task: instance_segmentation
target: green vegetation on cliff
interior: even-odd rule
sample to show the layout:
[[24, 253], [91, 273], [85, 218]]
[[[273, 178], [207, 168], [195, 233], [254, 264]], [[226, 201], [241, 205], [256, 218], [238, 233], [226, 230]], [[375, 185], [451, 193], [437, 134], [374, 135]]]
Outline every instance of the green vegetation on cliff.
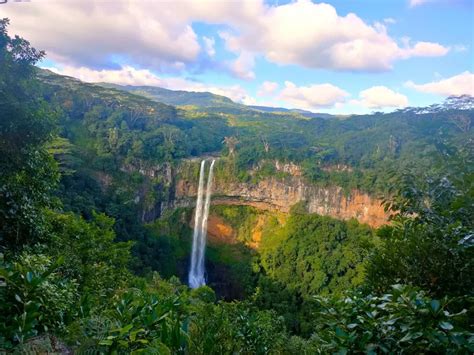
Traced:
[[327, 217], [315, 215], [309, 215], [303, 212], [298, 213], [296, 205], [284, 227], [269, 231], [263, 235], [260, 249], [262, 269], [267, 276], [279, 282], [291, 291], [297, 291], [304, 297], [316, 294], [342, 294], [345, 290], [359, 287], [364, 282], [366, 259], [373, 248], [375, 239], [371, 229], [354, 221], [344, 222]]

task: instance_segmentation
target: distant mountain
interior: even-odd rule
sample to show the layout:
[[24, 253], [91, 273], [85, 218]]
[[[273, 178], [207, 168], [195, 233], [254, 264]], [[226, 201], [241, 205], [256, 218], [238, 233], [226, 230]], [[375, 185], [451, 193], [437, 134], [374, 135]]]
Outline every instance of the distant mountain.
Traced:
[[299, 109], [290, 109], [279, 107], [273, 107], [261, 106], [253, 105], [247, 107], [261, 111], [273, 113], [296, 113], [308, 118], [332, 118], [335, 116], [330, 114], [324, 113], [315, 113], [310, 111]]
[[[121, 91], [136, 95], [140, 97], [149, 99], [155, 102], [168, 105], [185, 107], [189, 110], [212, 113], [241, 115], [242, 114], [266, 114], [304, 119], [330, 119], [335, 118], [340, 119], [350, 118], [355, 116], [347, 115], [333, 115], [325, 113], [317, 113], [301, 109], [289, 109], [281, 107], [273, 107], [253, 105], [246, 105], [234, 102], [230, 98], [208, 92], [200, 92], [177, 90], [173, 90], [152, 86], [143, 86], [121, 85], [106, 83], [88, 84], [88, 85]], [[435, 104], [425, 107], [409, 107], [395, 111], [392, 113], [407, 114], [429, 114], [442, 113], [448, 111], [470, 111], [474, 110], [474, 97], [467, 95], [448, 97], [442, 104]], [[48, 77], [51, 81], [53, 77], [57, 79], [56, 75], [47, 70], [40, 70], [40, 76]], [[77, 79], [69, 78], [69, 85], [77, 83]], [[373, 115], [385, 115], [381, 112], [374, 112]]]
[[323, 118], [325, 119], [334, 117], [333, 115], [322, 113], [315, 113], [310, 111], [298, 109], [289, 109], [278, 107], [256, 106], [249, 106], [234, 102], [229, 98], [221, 95], [217, 95], [209, 92], [199, 92], [176, 90], [171, 90], [159, 87], [149, 86], [143, 86], [121, 85], [105, 83], [100, 83], [99, 85], [104, 87], [117, 89], [133, 93], [163, 103], [175, 106], [193, 106], [197, 108], [204, 108], [208, 111], [215, 111], [238, 114], [247, 111], [256, 111], [279, 114], [300, 115], [306, 118]]
[[149, 86], [115, 85], [117, 84], [99, 83], [100, 86], [122, 90], [146, 97], [156, 101], [175, 106], [190, 106], [213, 107], [239, 107], [246, 106], [236, 103], [227, 97], [207, 92], [199, 92], [176, 90], [171, 90], [159, 87]]

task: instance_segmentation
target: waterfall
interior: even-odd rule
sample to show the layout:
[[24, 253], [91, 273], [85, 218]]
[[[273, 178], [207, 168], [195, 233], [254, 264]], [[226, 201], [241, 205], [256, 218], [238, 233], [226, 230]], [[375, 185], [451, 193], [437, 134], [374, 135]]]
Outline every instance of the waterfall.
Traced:
[[200, 280], [198, 280], [197, 272], [196, 267], [196, 261], [198, 257], [198, 247], [200, 231], [200, 227], [202, 212], [202, 208], [203, 192], [204, 182], [205, 160], [201, 162], [200, 168], [198, 190], [195, 214], [192, 247], [191, 260], [191, 264], [189, 274], [189, 286], [193, 288], [199, 287]]
[[189, 272], [189, 286], [192, 288], [196, 288], [205, 285], [205, 253], [207, 234], [207, 226], [212, 190], [213, 168], [216, 160], [212, 160], [209, 170], [206, 189], [205, 200], [203, 204], [204, 185], [205, 165], [205, 160], [202, 160], [200, 168], [198, 191], [196, 205], [194, 226], [192, 247], [190, 271]]

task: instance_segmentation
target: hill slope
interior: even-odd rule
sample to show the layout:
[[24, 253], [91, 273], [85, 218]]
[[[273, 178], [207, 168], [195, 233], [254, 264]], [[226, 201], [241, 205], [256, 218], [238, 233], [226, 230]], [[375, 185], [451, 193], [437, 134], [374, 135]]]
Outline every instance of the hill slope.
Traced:
[[229, 98], [221, 95], [217, 95], [209, 92], [200, 92], [176, 90], [171, 90], [159, 87], [151, 86], [143, 86], [121, 85], [105, 83], [101, 83], [97, 85], [110, 88], [121, 90], [152, 99], [152, 100], [175, 106], [190, 106], [197, 110], [205, 110], [215, 112], [222, 112], [242, 114], [252, 111], [300, 116], [307, 118], [332, 118], [331, 114], [315, 113], [310, 111], [298, 109], [289, 109], [278, 107], [256, 106], [249, 106], [234, 102]]
[[243, 105], [234, 102], [230, 99], [224, 96], [218, 95], [208, 92], [197, 92], [177, 90], [171, 90], [159, 87], [149, 86], [115, 85], [117, 84], [99, 83], [100, 86], [118, 89], [129, 92], [149, 98], [156, 101], [176, 106], [188, 106], [211, 107], [229, 107], [242, 108]]

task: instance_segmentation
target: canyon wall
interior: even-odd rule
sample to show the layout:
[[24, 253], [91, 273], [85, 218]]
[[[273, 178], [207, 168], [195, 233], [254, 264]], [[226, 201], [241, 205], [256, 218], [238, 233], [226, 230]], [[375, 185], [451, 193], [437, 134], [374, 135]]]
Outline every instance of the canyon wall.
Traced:
[[[222, 181], [217, 178], [214, 182], [212, 204], [239, 205], [249, 205], [260, 209], [287, 213], [294, 204], [304, 202], [309, 213], [315, 213], [325, 215], [344, 220], [354, 218], [373, 227], [377, 227], [388, 223], [389, 214], [384, 211], [381, 200], [357, 190], [353, 190], [347, 193], [340, 187], [336, 186], [324, 187], [308, 183], [302, 175], [300, 167], [292, 163], [282, 163], [275, 160], [274, 165], [277, 171], [285, 173], [283, 178], [270, 177], [262, 179], [255, 183]], [[181, 174], [182, 166], [177, 168], [168, 164], [146, 167], [137, 164], [121, 167], [126, 172], [137, 171], [148, 177], [161, 182], [156, 186], [163, 198], [154, 204], [145, 207], [142, 218], [144, 222], [149, 222], [161, 216], [164, 211], [181, 207], [194, 207], [197, 191], [197, 177], [191, 177], [186, 174]], [[148, 191], [143, 191], [137, 195], [137, 199], [142, 200]], [[187, 164], [199, 164], [200, 159], [187, 160]], [[350, 168], [336, 166], [331, 169], [343, 169], [347, 170]]]
[[[289, 212], [291, 207], [298, 202], [304, 202], [309, 213], [315, 213], [345, 220], [354, 218], [373, 227], [378, 227], [388, 222], [389, 215], [385, 212], [381, 201], [357, 190], [352, 190], [347, 196], [342, 189], [336, 186], [322, 187], [306, 183], [301, 176], [291, 176], [283, 179], [269, 178], [261, 180], [255, 184], [234, 182], [228, 183], [215, 182], [212, 204], [247, 205], [266, 210], [276, 210], [282, 212]], [[177, 180], [174, 200], [171, 207], [186, 207], [193, 205], [196, 194], [196, 185], [195, 181]]]

